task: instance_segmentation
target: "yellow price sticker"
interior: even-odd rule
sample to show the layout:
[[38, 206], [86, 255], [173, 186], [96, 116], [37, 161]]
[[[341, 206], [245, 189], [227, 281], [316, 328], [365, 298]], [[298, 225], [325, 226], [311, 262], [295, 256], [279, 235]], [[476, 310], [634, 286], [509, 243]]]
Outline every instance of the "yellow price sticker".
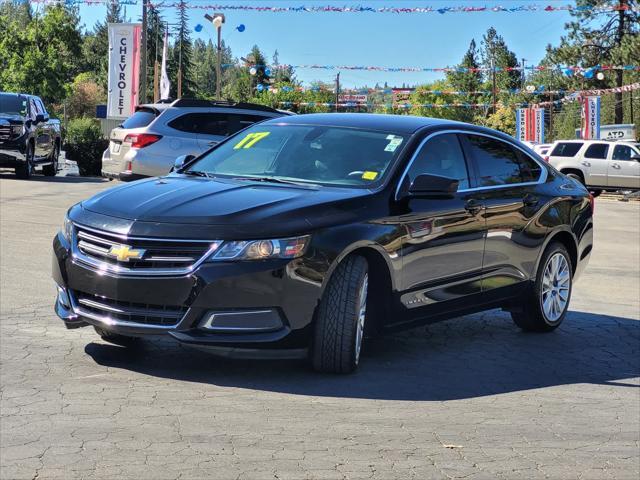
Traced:
[[252, 147], [258, 142], [268, 136], [271, 132], [253, 132], [255, 133], [250, 133], [246, 135], [243, 139], [234, 146], [234, 149], [247, 149]]
[[378, 174], [378, 172], [370, 171], [364, 171], [362, 175], [362, 179], [369, 180], [374, 180], [377, 178]]

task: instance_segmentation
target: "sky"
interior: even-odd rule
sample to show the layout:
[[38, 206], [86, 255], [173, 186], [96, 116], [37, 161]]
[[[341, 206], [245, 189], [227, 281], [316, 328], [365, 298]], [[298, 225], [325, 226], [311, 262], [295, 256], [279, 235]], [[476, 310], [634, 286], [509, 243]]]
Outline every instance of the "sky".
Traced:
[[[556, 44], [564, 33], [564, 24], [571, 18], [567, 12], [528, 12], [506, 13], [498, 12], [393, 14], [389, 13], [265, 13], [242, 11], [223, 11], [227, 19], [223, 27], [223, 38], [236, 57], [245, 55], [256, 43], [269, 59], [277, 49], [280, 63], [295, 64], [353, 65], [436, 67], [452, 66], [459, 62], [473, 39], [479, 44], [484, 33], [491, 25], [504, 37], [510, 49], [529, 65], [540, 63], [548, 43]], [[350, 5], [432, 7], [471, 5], [475, 6], [560, 5], [575, 4], [570, 0], [449, 0], [445, 1], [381, 0], [342, 1], [320, 0], [189, 0], [189, 4], [201, 6], [217, 4], [287, 6], [316, 5], [346, 6]], [[389, 86], [413, 85], [441, 78], [439, 73], [371, 72], [341, 70], [341, 79], [343, 87], [371, 86], [388, 82]], [[214, 30], [202, 17], [213, 10], [189, 9], [192, 38], [213, 38]], [[105, 6], [82, 5], [80, 9], [81, 20], [88, 29], [105, 16]], [[338, 71], [297, 69], [296, 78], [306, 84], [313, 80], [332, 81]], [[136, 23], [141, 17], [141, 5], [127, 5], [126, 16]], [[161, 14], [171, 23], [177, 20], [176, 10], [162, 7]], [[199, 34], [193, 30], [198, 23], [205, 27]], [[241, 24], [245, 25], [244, 33], [237, 31], [235, 27]], [[177, 0], [164, 1], [168, 5]]]

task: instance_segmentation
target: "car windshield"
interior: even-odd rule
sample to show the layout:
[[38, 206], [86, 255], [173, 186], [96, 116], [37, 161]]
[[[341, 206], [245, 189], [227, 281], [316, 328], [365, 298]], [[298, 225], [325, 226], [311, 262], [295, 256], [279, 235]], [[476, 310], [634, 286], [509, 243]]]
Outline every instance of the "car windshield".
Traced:
[[337, 127], [306, 125], [271, 125], [259, 124], [243, 131], [207, 154], [190, 166], [189, 171], [202, 172], [216, 176], [227, 176], [259, 179], [263, 181], [285, 180], [330, 185], [356, 187], [368, 187], [381, 180], [406, 141], [406, 136], [385, 132]]
[[25, 116], [27, 112], [27, 98], [15, 95], [0, 94], [0, 114], [18, 115]]

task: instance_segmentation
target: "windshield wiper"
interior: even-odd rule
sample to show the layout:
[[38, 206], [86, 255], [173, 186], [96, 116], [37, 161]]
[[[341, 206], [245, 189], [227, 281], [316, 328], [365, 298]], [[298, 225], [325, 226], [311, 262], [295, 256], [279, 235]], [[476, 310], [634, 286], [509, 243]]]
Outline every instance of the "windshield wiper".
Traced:
[[298, 182], [291, 180], [287, 180], [275, 177], [264, 176], [262, 177], [257, 176], [255, 177], [249, 176], [247, 177], [234, 177], [233, 176], [234, 180], [248, 181], [265, 182], [286, 184], [300, 186], [304, 186], [315, 185], [307, 182]]
[[188, 170], [186, 171], [180, 172], [181, 174], [195, 176], [210, 178], [215, 178], [207, 172], [203, 171], [192, 170]]

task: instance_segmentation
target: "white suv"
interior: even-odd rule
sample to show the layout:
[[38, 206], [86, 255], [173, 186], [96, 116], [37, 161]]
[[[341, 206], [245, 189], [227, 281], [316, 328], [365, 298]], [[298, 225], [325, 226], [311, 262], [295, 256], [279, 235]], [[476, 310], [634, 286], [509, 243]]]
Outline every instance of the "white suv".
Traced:
[[111, 131], [109, 148], [102, 155], [102, 176], [127, 181], [141, 178], [166, 175], [174, 165], [176, 157], [183, 155], [197, 156], [211, 148], [226, 137], [255, 123], [292, 113], [257, 104], [224, 102], [190, 99], [180, 99], [170, 103], [149, 104], [138, 106], [135, 113], [120, 125]]
[[640, 144], [626, 141], [580, 140], [561, 140], [554, 143], [545, 159], [558, 170], [567, 175], [580, 181], [592, 191], [598, 193], [604, 190], [640, 190]]

